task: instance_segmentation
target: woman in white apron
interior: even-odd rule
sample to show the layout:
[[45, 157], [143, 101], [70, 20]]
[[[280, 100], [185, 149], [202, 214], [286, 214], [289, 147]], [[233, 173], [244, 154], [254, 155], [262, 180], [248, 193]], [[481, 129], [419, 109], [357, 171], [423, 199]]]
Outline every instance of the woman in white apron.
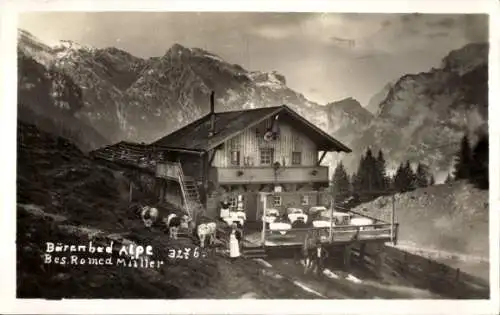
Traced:
[[236, 233], [237, 232], [235, 223], [232, 225], [232, 229], [229, 240], [229, 250], [230, 258], [234, 259], [240, 256], [240, 248], [238, 239]]

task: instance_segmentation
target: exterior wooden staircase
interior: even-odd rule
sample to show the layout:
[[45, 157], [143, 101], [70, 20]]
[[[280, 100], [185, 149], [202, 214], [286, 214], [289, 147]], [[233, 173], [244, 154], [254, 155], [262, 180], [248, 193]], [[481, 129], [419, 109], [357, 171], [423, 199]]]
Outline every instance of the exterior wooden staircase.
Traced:
[[198, 189], [194, 178], [188, 176], [184, 176], [182, 169], [181, 163], [178, 163], [178, 178], [181, 189], [186, 210], [191, 218], [195, 218], [197, 214], [195, 211], [202, 209], [202, 206]]

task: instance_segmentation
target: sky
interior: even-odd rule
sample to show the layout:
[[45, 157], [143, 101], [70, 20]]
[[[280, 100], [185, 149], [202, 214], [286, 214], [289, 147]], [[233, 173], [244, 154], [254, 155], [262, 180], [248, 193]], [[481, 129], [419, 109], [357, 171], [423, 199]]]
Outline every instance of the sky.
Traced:
[[386, 84], [406, 74], [423, 72], [439, 66], [441, 59], [451, 51], [472, 42], [488, 41], [488, 19], [486, 15], [400, 14], [316, 13], [186, 12], [38, 12], [34, 13], [23, 13], [19, 18], [19, 27], [28, 31], [46, 43], [52, 44], [60, 40], [71, 40], [81, 44], [101, 48], [113, 46], [127, 51], [136, 56], [145, 58], [163, 55], [175, 42], [187, 47], [203, 48], [218, 55], [229, 62], [239, 64], [248, 70], [277, 71], [285, 76], [289, 87], [305, 95], [309, 100], [324, 104], [352, 96], [365, 106], [373, 95], [380, 91]]

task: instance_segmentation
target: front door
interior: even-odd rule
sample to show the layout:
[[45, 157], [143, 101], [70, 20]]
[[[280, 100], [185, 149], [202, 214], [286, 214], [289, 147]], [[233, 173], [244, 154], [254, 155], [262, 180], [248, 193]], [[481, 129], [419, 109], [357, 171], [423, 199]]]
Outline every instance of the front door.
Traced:
[[257, 221], [258, 219], [258, 194], [256, 193], [247, 193], [245, 197], [246, 197], [246, 203], [245, 205], [247, 220], [252, 221]]

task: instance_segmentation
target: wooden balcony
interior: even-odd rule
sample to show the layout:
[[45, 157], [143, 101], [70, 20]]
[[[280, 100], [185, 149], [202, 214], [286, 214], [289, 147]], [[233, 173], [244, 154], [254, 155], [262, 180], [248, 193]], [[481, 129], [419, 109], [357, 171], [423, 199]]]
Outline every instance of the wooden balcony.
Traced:
[[181, 167], [179, 163], [171, 162], [164, 162], [160, 163], [157, 163], [156, 168], [156, 177], [165, 178], [167, 179], [179, 181], [179, 177], [181, 169]]
[[265, 246], [300, 246], [303, 244], [306, 234], [311, 233], [313, 231], [320, 237], [319, 240], [325, 244], [342, 244], [356, 242], [364, 243], [367, 242], [397, 242], [398, 224], [382, 223], [362, 226], [337, 226], [333, 227], [330, 235], [330, 228], [296, 228], [289, 230], [281, 230], [287, 234], [282, 235], [279, 230], [265, 230], [265, 238], [264, 242]]
[[305, 166], [292, 166], [288, 167], [281, 167], [277, 172], [271, 167], [242, 167], [220, 168], [212, 168], [210, 171], [210, 178], [216, 181], [220, 184], [237, 184], [268, 183], [272, 183], [276, 182], [281, 183], [303, 183], [328, 182], [329, 176], [329, 172], [328, 167], [324, 166], [309, 167]]

